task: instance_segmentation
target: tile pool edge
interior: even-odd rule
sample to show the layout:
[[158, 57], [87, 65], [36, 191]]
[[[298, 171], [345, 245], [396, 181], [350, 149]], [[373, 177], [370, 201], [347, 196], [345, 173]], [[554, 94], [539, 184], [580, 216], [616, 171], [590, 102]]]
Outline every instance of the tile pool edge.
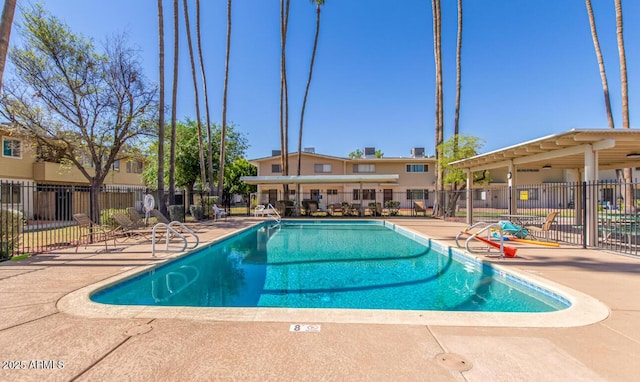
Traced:
[[[169, 261], [187, 254], [182, 253], [165, 257], [166, 261], [134, 268], [104, 280], [79, 289], [61, 298], [56, 305], [61, 312], [84, 317], [107, 318], [165, 318], [220, 321], [279, 322], [390, 324], [450, 326], [523, 327], [572, 327], [589, 325], [606, 319], [609, 315], [609, 309], [603, 304], [590, 296], [535, 275], [524, 274], [516, 269], [508, 269], [493, 262], [488, 262], [481, 256], [476, 256], [426, 237], [419, 233], [384, 220], [384, 225], [416, 236], [445, 251], [482, 264], [488, 263], [498, 271], [508, 274], [557, 294], [570, 302], [571, 306], [563, 310], [543, 313], [513, 313], [434, 311], [354, 309], [285, 308], [227, 308], [205, 307], [166, 307], [111, 305], [102, 304], [91, 301], [90, 296], [94, 293], [152, 268], [161, 266]], [[222, 236], [206, 244], [200, 249], [238, 234], [255, 226], [255, 225]]]

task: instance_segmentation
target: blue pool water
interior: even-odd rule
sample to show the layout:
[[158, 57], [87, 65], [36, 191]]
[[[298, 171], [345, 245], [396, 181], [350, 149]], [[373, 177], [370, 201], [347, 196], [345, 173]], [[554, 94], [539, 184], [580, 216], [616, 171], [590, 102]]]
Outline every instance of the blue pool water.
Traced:
[[526, 282], [456, 253], [439, 253], [428, 239], [415, 240], [401, 230], [379, 221], [347, 222], [331, 222], [297, 221], [284, 223], [276, 227], [266, 223], [96, 293], [92, 297], [92, 301], [109, 304], [130, 305], [232, 307], [274, 307], [470, 311], [509, 312], [547, 312], [566, 308], [570, 305], [566, 299], [546, 291], [529, 287]]

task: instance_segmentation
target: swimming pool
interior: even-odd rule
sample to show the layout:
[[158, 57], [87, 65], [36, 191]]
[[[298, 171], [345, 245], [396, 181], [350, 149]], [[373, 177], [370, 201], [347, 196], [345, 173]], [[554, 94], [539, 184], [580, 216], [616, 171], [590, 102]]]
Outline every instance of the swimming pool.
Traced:
[[421, 311], [530, 312], [552, 312], [568, 308], [572, 304], [565, 297], [447, 248], [439, 246], [432, 241], [383, 221], [294, 221], [275, 226], [271, 223], [265, 223], [173, 261], [101, 290], [91, 296], [91, 300], [104, 304], [153, 306], [360, 309], [373, 309]]

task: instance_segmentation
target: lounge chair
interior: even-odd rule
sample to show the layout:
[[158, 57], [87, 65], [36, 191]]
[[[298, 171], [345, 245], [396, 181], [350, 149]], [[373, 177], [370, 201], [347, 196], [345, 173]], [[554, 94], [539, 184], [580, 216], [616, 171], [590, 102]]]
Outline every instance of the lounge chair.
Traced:
[[225, 218], [226, 221], [227, 215], [228, 215], [226, 211], [221, 209], [216, 205], [218, 204], [213, 204], [214, 218], [214, 220], [217, 220], [223, 217]]
[[[164, 216], [160, 211], [156, 209], [153, 209], [149, 211], [150, 215], [156, 218], [157, 223], [161, 223], [169, 225], [172, 222]], [[190, 229], [196, 232], [197, 232], [206, 224], [187, 222], [182, 222], [184, 223], [179, 223]], [[172, 227], [175, 229], [179, 229], [179, 227]]]
[[333, 216], [338, 213], [341, 215], [344, 215], [342, 203], [333, 203], [328, 206], [328, 210], [329, 214]]
[[139, 228], [146, 227], [147, 225], [138, 212], [134, 207], [127, 207], [126, 210], [129, 217], [135, 226]]
[[420, 213], [422, 213], [425, 217], [427, 211], [426, 207], [425, 207], [423, 202], [419, 202], [417, 201], [413, 203], [413, 208], [416, 215]]
[[153, 232], [152, 229], [146, 228], [142, 228], [135, 224], [126, 214], [117, 212], [113, 214], [113, 218], [118, 222], [119, 226], [117, 229], [121, 235], [127, 238], [136, 237], [141, 237], [150, 240], [150, 236]]
[[114, 247], [116, 247], [116, 237], [114, 229], [93, 223], [87, 215], [83, 213], [77, 213], [72, 215], [74, 219], [78, 224], [79, 232], [79, 236], [76, 247], [76, 254], [80, 244], [83, 240], [83, 238], [87, 238], [90, 240], [85, 241], [85, 250], [89, 242], [96, 240], [97, 241], [101, 239], [104, 240], [105, 248], [108, 252], [108, 247], [107, 243], [109, 239], [114, 239]]
[[553, 224], [558, 213], [557, 210], [553, 212], [549, 213], [541, 225], [542, 226], [526, 226], [524, 227], [533, 238], [539, 238], [543, 236], [547, 239], [548, 232], [550, 231]]

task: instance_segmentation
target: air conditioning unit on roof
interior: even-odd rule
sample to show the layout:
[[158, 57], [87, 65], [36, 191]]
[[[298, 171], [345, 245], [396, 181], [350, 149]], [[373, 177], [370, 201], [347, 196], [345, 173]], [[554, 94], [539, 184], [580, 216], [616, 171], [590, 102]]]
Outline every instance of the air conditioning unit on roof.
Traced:
[[280, 156], [281, 154], [281, 150], [272, 150], [272, 156]]
[[420, 158], [424, 157], [424, 147], [416, 147], [411, 149], [411, 156], [415, 158]]
[[365, 147], [364, 150], [364, 157], [367, 158], [375, 158], [375, 147]]

